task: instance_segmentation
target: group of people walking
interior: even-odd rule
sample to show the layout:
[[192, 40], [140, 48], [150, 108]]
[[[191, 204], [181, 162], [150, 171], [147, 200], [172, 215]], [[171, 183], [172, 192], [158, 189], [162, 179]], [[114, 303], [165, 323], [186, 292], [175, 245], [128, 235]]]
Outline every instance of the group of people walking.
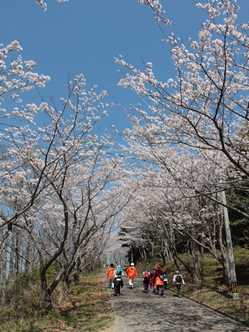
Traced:
[[128, 280], [128, 284], [131, 289], [134, 287], [134, 282], [136, 278], [138, 275], [137, 270], [133, 262], [129, 266], [124, 269], [123, 269], [121, 265], [119, 265], [115, 268], [114, 264], [110, 264], [107, 268], [106, 272], [106, 276], [108, 280], [108, 286], [113, 289], [114, 289], [114, 295], [120, 295], [120, 290], [123, 286], [124, 285], [122, 277], [123, 277], [125, 273], [126, 273]]
[[[166, 271], [161, 268], [160, 264], [157, 264], [153, 270], [151, 271], [144, 271], [143, 274], [143, 284], [144, 292], [148, 292], [150, 288], [154, 292], [152, 293], [162, 296], [164, 295], [164, 291], [169, 287], [169, 277]], [[172, 282], [175, 287], [176, 287], [178, 297], [180, 293], [181, 286], [185, 284], [182, 274], [178, 271], [177, 270], [173, 276]]]
[[[137, 270], [133, 262], [130, 265], [123, 269], [119, 264], [116, 268], [113, 263], [109, 265], [106, 270], [106, 276], [108, 280], [108, 286], [114, 290], [114, 295], [120, 295], [120, 290], [124, 285], [122, 277], [126, 274], [128, 279], [128, 287], [132, 289], [134, 286], [135, 279], [137, 278], [138, 274]], [[149, 292], [149, 289], [152, 289], [153, 293], [157, 295], [163, 296], [165, 291], [169, 286], [169, 278], [167, 272], [161, 268], [160, 264], [156, 264], [155, 268], [151, 271], [147, 271], [147, 270], [143, 272], [143, 290], [145, 293]], [[185, 284], [182, 274], [178, 271], [176, 271], [173, 276], [172, 283], [176, 287], [177, 295], [180, 295], [181, 286]]]

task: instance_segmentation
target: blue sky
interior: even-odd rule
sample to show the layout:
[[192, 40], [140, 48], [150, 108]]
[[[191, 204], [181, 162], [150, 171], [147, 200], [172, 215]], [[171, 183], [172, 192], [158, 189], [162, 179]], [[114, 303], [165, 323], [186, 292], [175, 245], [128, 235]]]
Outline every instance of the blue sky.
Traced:
[[[98, 84], [100, 88], [108, 90], [110, 100], [123, 107], [116, 106], [111, 116], [111, 121], [115, 122], [118, 127], [126, 127], [126, 122], [121, 110], [128, 109], [130, 104], [138, 103], [139, 99], [127, 90], [117, 87], [117, 82], [120, 76], [119, 69], [114, 62], [114, 57], [120, 54], [124, 55], [130, 62], [139, 65], [149, 61], [153, 62], [156, 72], [162, 78], [169, 78], [173, 73], [170, 58], [166, 47], [161, 41], [162, 35], [153, 20], [153, 15], [149, 9], [137, 4], [137, 0], [73, 0], [63, 5], [58, 5], [55, 0], [48, 0], [49, 10], [45, 13], [35, 4], [34, 0], [2, 0], [0, 7], [0, 28], [1, 42], [6, 43], [14, 39], [19, 39], [24, 49], [23, 56], [28, 59], [34, 59], [39, 64], [38, 69], [42, 73], [51, 75], [52, 79], [45, 91], [41, 90], [41, 94], [45, 96], [59, 96], [63, 94], [66, 81], [75, 74], [81, 72], [85, 73], [90, 84]], [[192, 0], [167, 0], [170, 14], [175, 19], [175, 31], [185, 38], [191, 35], [195, 36], [203, 18], [203, 11], [192, 7]], [[249, 7], [249, 0], [240, 0], [243, 19], [248, 21]]]

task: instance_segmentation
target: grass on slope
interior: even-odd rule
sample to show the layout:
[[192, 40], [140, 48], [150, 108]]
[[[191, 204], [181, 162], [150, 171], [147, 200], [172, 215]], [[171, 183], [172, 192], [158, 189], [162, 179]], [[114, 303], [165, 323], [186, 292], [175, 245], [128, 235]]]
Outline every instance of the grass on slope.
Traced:
[[[12, 296], [15, 291], [15, 297], [7, 299], [7, 304], [0, 306], [0, 331], [9, 332], [79, 332], [84, 331], [91, 332], [102, 331], [111, 319], [111, 310], [109, 300], [110, 295], [103, 286], [101, 276], [93, 273], [86, 276], [82, 276], [78, 285], [74, 285], [69, 293], [61, 288], [58, 289], [54, 297], [55, 309], [49, 313], [45, 313], [40, 310], [39, 303], [39, 290], [38, 283], [33, 280], [33, 283], [23, 286], [23, 282], [19, 280], [13, 284], [12, 291]], [[22, 284], [22, 288], [18, 289], [18, 284]]]
[[210, 257], [206, 256], [203, 261], [203, 270], [204, 280], [202, 289], [196, 290], [192, 287], [186, 287], [186, 294], [192, 298], [213, 308], [244, 321], [249, 325], [249, 250], [245, 248], [236, 248], [234, 254], [235, 254], [236, 268], [238, 283], [237, 291], [240, 295], [238, 300], [233, 299], [229, 294], [227, 287], [222, 282], [222, 271], [220, 266]]
[[[238, 286], [239, 300], [235, 300], [228, 296], [228, 290], [222, 279], [222, 268], [215, 259], [208, 255], [205, 255], [202, 259], [201, 263], [203, 278], [203, 284], [201, 289], [197, 289], [192, 283], [191, 279], [182, 266], [181, 270], [183, 273], [186, 284], [182, 290], [184, 295], [229, 315], [244, 321], [249, 325], [249, 249], [237, 247], [234, 252], [236, 264], [236, 269], [238, 281]], [[170, 285], [170, 289], [174, 290], [172, 283], [173, 274], [176, 268], [173, 262], [171, 263], [167, 263], [164, 267], [169, 274]], [[160, 263], [160, 260], [151, 259], [151, 261], [143, 262], [139, 268], [141, 272], [146, 269], [152, 269], [156, 263]], [[181, 255], [181, 259], [186, 262], [190, 261], [188, 255]]]

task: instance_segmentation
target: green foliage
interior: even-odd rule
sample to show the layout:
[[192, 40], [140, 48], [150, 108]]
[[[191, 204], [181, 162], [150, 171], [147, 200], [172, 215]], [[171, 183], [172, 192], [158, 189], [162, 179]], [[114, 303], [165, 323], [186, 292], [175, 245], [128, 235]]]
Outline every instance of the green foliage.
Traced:
[[[234, 211], [236, 210], [229, 209], [229, 213], [231, 229], [233, 244], [235, 245], [249, 247], [249, 220], [243, 216], [238, 212]], [[238, 209], [248, 214], [249, 214], [249, 204], [248, 187], [248, 183], [246, 182], [239, 188], [235, 188], [230, 190], [227, 195], [228, 205], [233, 206]]]

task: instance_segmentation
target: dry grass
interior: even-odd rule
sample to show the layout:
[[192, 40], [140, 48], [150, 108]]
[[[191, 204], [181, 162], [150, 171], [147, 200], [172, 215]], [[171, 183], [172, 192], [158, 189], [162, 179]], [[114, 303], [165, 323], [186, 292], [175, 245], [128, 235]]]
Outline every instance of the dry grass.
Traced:
[[34, 284], [24, 289], [22, 293], [16, 301], [10, 301], [9, 305], [0, 306], [0, 331], [9, 332], [78, 332], [86, 331], [91, 332], [102, 331], [108, 324], [111, 319], [111, 309], [109, 300], [110, 296], [102, 283], [101, 277], [97, 274], [92, 274], [88, 276], [82, 276], [78, 285], [73, 286], [71, 292], [66, 292], [61, 288], [58, 289], [54, 297], [55, 309], [51, 312], [47, 314], [42, 312], [39, 308], [39, 298], [38, 285]]
[[249, 323], [249, 296], [247, 292], [245, 293], [243, 289], [239, 287], [238, 290], [240, 297], [237, 301], [231, 297], [225, 295], [216, 291], [206, 288], [202, 288], [201, 290], [197, 290], [192, 292], [185, 292], [189, 297], [201, 303], [205, 304], [214, 309]]
[[233, 299], [227, 288], [222, 281], [222, 272], [221, 268], [214, 259], [208, 256], [204, 257], [202, 264], [204, 281], [202, 289], [197, 290], [188, 282], [183, 294], [199, 302], [207, 305], [214, 309], [218, 310], [233, 317], [241, 320], [248, 324], [249, 324], [249, 249], [243, 248], [235, 248], [235, 254], [236, 267], [238, 282], [238, 286], [236, 291], [239, 295], [239, 299]]
[[[184, 295], [217, 310], [244, 321], [249, 325], [249, 248], [241, 248], [237, 247], [234, 252], [235, 256], [238, 285], [237, 291], [239, 294], [239, 300], [235, 300], [228, 296], [229, 294], [227, 287], [223, 284], [222, 275], [222, 268], [215, 259], [208, 255], [203, 256], [201, 264], [203, 273], [203, 285], [201, 289], [197, 290], [194, 284], [193, 285], [190, 277], [182, 266], [181, 272], [183, 272], [186, 285], [182, 290]], [[152, 269], [156, 263], [160, 262], [160, 259], [152, 258], [150, 261], [142, 262], [139, 266], [140, 271], [147, 269]], [[170, 281], [176, 268], [173, 262], [167, 263], [164, 267], [169, 274]], [[181, 259], [186, 262], [190, 262], [189, 256], [185, 254], [181, 255]]]

